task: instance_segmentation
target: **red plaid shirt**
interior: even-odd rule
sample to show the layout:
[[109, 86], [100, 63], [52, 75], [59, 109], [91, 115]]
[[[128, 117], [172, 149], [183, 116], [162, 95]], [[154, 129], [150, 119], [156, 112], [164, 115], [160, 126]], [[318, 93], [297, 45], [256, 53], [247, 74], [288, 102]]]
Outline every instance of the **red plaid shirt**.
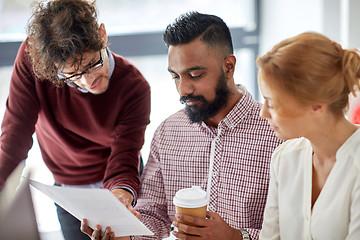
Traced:
[[141, 221], [155, 233], [155, 237], [133, 237], [137, 239], [160, 239], [169, 236], [171, 223], [174, 219], [175, 209], [172, 201], [176, 191], [199, 184], [206, 191], [207, 184], [212, 140], [216, 138], [211, 187], [209, 210], [216, 212], [233, 228], [243, 228], [247, 230], [253, 239], [257, 239], [263, 220], [263, 214], [267, 196], [269, 180], [269, 169], [272, 151], [281, 143], [271, 130], [266, 120], [260, 119], [259, 114], [261, 104], [253, 99], [247, 91], [240, 87], [243, 96], [230, 112], [220, 123], [217, 128], [208, 127], [204, 122], [191, 124], [183, 109], [169, 117], [159, 126], [154, 135], [149, 158], [143, 174], [138, 202], [136, 208], [141, 214]]

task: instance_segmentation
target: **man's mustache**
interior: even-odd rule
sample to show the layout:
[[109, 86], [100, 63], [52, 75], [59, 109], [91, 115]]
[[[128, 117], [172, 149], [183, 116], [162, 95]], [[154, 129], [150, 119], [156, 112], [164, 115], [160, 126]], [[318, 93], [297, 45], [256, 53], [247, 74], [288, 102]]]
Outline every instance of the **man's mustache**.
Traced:
[[191, 94], [187, 95], [180, 97], [180, 101], [182, 104], [186, 104], [186, 101], [200, 101], [205, 103], [207, 102], [203, 96], [201, 95], [195, 96]]

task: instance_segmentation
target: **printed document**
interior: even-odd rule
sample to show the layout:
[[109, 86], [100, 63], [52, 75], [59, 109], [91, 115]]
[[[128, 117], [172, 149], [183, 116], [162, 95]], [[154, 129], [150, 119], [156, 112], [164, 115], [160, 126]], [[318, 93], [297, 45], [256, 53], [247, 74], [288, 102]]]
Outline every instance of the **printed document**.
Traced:
[[138, 219], [107, 189], [70, 188], [55, 186], [49, 186], [33, 180], [29, 180], [30, 185], [42, 192], [67, 211], [81, 221], [84, 218], [88, 220], [88, 225], [95, 230], [96, 225], [100, 223], [103, 232], [107, 226], [110, 226], [116, 237], [135, 235], [153, 235], [153, 233]]

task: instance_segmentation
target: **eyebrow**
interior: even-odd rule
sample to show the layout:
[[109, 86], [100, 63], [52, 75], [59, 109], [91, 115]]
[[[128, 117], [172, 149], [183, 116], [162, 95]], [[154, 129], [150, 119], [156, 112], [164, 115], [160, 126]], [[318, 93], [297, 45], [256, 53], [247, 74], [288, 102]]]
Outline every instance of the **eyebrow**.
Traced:
[[264, 99], [267, 100], [272, 100], [270, 99], [272, 98], [268, 97], [263, 96]]
[[[201, 66], [193, 66], [195, 67], [191, 67], [187, 69], [184, 71], [183, 72], [183, 73], [187, 73], [198, 70], [202, 70], [206, 69], [205, 67]], [[171, 73], [173, 73], [177, 74], [175, 71], [169, 68], [168, 67], [168, 71]]]
[[[96, 56], [92, 58], [87, 65], [84, 66], [84, 69], [88, 69], [94, 62], [96, 60], [97, 56]], [[70, 73], [66, 72], [62, 72], [65, 74], [72, 75], [78, 73], [75, 71]], [[80, 72], [82, 72], [81, 70]]]

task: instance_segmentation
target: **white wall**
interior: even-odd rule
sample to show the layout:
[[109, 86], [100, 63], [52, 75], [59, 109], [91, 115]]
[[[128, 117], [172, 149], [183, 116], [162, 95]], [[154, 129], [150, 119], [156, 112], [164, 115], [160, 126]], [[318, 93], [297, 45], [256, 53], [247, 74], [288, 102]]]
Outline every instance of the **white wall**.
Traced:
[[313, 31], [322, 32], [323, 28], [323, 1], [327, 0], [303, 0], [299, 1], [295, 0], [262, 0], [260, 5], [261, 9], [260, 18], [260, 31], [259, 54], [262, 55], [272, 48], [272, 46], [284, 39], [294, 36], [305, 31]]
[[272, 46], [284, 39], [291, 37], [306, 31], [315, 31], [324, 34], [333, 40], [338, 42], [345, 48], [360, 47], [360, 29], [359, 25], [360, 19], [360, 15], [358, 12], [360, 8], [360, 1], [358, 0], [271, 0], [261, 0], [260, 27], [259, 52], [260, 56], [272, 48]]
[[[260, 25], [259, 52], [259, 57], [271, 49], [274, 45], [283, 40], [306, 31], [315, 31], [324, 34], [333, 40], [341, 44], [343, 48], [360, 48], [360, 29], [359, 25], [360, 19], [360, 15], [358, 12], [360, 8], [360, 1], [358, 0], [269, 0], [260, 0]], [[357, 97], [357, 102], [351, 99], [349, 112], [355, 104], [360, 104], [360, 97]]]
[[[272, 46], [284, 39], [298, 34], [305, 31], [316, 31], [326, 35], [333, 40], [339, 42], [343, 48], [360, 48], [360, 29], [359, 25], [360, 19], [358, 12], [360, 8], [360, 0], [304, 0], [300, 1], [294, 0], [261, 0], [260, 26], [259, 53], [260, 57], [272, 48]], [[347, 114], [350, 117], [354, 107], [360, 105], [360, 97], [350, 95], [350, 102]]]

